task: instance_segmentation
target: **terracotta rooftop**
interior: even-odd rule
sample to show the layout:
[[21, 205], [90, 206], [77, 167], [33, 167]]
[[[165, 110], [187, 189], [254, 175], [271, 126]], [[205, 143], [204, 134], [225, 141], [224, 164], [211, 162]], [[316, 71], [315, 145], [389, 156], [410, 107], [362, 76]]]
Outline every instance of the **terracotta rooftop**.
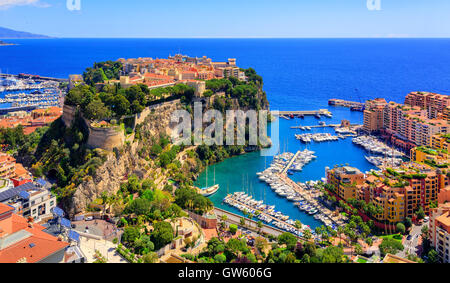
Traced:
[[[31, 224], [23, 217], [13, 213], [11, 216], [0, 221], [0, 239], [14, 234], [16, 241], [11, 244], [4, 247], [0, 247], [0, 263], [11, 263], [22, 262], [33, 263], [38, 262], [70, 245], [66, 242], [64, 242], [53, 236], [44, 232], [45, 227], [37, 224]], [[0, 211], [9, 211], [10, 207], [0, 203]]]
[[383, 263], [417, 263], [401, 257], [399, 257], [391, 254], [387, 254], [383, 260]]

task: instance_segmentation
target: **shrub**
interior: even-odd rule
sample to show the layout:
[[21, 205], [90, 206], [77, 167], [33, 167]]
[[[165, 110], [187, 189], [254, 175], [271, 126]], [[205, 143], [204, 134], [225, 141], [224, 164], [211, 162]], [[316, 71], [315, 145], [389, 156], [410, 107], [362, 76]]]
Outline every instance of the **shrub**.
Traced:
[[235, 234], [237, 231], [237, 227], [238, 229], [237, 225], [233, 224], [230, 224], [229, 227], [229, 231], [233, 234]]

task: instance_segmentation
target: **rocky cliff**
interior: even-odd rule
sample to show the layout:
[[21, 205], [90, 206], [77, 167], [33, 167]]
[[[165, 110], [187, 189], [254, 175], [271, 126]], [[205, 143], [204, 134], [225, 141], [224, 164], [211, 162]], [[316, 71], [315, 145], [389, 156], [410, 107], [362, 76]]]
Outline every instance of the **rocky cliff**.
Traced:
[[68, 212], [72, 215], [83, 212], [86, 207], [101, 195], [103, 191], [110, 193], [114, 193], [118, 191], [121, 183], [125, 181], [127, 176], [133, 173], [142, 178], [149, 174], [149, 163], [140, 153], [143, 148], [148, 148], [151, 146], [149, 137], [157, 137], [162, 133], [169, 134], [174, 125], [171, 125], [170, 120], [172, 112], [182, 107], [178, 101], [151, 107], [146, 113], [146, 117], [140, 116], [136, 127], [138, 128], [142, 139], [136, 139], [115, 150], [106, 152], [107, 156], [105, 163], [98, 168], [94, 176], [89, 176], [77, 187], [73, 197], [72, 205]]

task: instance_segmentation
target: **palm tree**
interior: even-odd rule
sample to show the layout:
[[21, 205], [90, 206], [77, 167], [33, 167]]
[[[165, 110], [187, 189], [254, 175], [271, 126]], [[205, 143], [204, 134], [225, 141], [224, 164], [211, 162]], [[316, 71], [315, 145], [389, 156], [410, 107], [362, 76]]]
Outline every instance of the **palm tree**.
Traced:
[[259, 229], [259, 232], [257, 233], [261, 233], [261, 230], [263, 226], [263, 224], [260, 220], [259, 222], [258, 220], [257, 225]]
[[300, 234], [300, 230], [302, 227], [302, 223], [298, 220], [296, 220], [294, 225], [295, 227], [298, 231]]
[[193, 201], [194, 200], [190, 199], [188, 201], [187, 199], [186, 206], [187, 208], [192, 211], [192, 209], [194, 205]]
[[339, 234], [340, 244], [342, 241], [342, 235], [344, 232], [344, 228], [341, 226], [340, 225], [337, 229], [337, 233]]

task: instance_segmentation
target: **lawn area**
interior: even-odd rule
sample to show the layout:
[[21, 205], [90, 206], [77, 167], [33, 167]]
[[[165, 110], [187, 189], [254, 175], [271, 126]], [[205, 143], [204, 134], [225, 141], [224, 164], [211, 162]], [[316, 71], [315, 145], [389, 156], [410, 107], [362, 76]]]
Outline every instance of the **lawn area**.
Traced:
[[367, 263], [367, 260], [362, 258], [358, 258], [357, 261], [357, 263]]
[[403, 236], [400, 234], [391, 234], [393, 235], [389, 235], [381, 236], [382, 239], [390, 239], [388, 238], [393, 239], [399, 241], [401, 244]]

